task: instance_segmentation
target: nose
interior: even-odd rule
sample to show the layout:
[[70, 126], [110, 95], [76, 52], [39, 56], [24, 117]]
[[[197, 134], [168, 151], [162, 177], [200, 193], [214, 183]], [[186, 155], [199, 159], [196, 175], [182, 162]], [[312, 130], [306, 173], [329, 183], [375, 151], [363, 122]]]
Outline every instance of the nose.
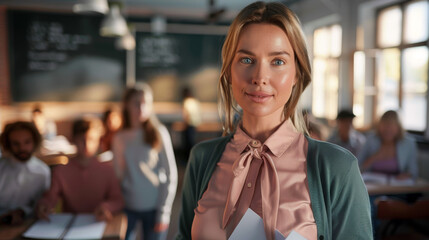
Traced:
[[264, 62], [260, 62], [254, 65], [254, 67], [252, 77], [252, 84], [257, 85], [267, 85], [269, 81], [269, 72], [267, 64], [264, 63]]

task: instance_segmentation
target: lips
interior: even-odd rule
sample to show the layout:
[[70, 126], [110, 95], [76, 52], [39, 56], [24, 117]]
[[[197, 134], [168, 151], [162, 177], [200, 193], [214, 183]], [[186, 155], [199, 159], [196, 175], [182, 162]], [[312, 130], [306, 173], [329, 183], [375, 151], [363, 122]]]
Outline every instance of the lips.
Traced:
[[258, 103], [262, 103], [268, 101], [273, 95], [265, 93], [266, 92], [254, 91], [256, 92], [245, 93], [251, 100]]

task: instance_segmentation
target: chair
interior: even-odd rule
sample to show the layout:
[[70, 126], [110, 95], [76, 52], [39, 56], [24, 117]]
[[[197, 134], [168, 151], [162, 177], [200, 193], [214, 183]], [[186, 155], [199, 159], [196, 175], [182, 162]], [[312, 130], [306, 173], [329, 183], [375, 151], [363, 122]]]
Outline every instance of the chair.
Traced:
[[[397, 239], [413, 239], [417, 240], [422, 239], [429, 239], [429, 221], [426, 221], [423, 225], [420, 220], [429, 220], [429, 200], [419, 200], [411, 204], [399, 200], [391, 199], [383, 200], [378, 202], [377, 218], [381, 220], [387, 220], [387, 224], [381, 229], [381, 235], [382, 239], [390, 240]], [[401, 234], [394, 234], [398, 231], [399, 227], [405, 225], [406, 225], [412, 229], [411, 233]]]

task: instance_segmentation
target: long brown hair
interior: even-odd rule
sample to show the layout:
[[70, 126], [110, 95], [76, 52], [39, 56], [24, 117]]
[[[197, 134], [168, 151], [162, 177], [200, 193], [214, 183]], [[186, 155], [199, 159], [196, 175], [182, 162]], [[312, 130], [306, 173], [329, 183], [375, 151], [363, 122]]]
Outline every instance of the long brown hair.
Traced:
[[[135, 86], [127, 88], [125, 91], [123, 99], [123, 106], [122, 113], [123, 123], [122, 128], [127, 129], [131, 128], [131, 121], [127, 107], [128, 102], [136, 95], [142, 95], [145, 99], [145, 104], [149, 104], [152, 109], [153, 101], [153, 97], [152, 90], [148, 84], [142, 83], [137, 83]], [[146, 120], [142, 122], [142, 128], [144, 132], [144, 138], [143, 140], [153, 148], [160, 151], [161, 145], [161, 138], [160, 134], [157, 129], [159, 122], [155, 115], [151, 112], [150, 117]]]
[[230, 84], [231, 70], [231, 66], [238, 43], [239, 37], [241, 32], [246, 25], [253, 23], [267, 23], [275, 25], [281, 28], [287, 36], [295, 53], [296, 73], [297, 82], [294, 86], [290, 97], [283, 110], [285, 119], [291, 118], [296, 128], [302, 132], [308, 134], [301, 112], [296, 110], [297, 103], [302, 93], [311, 81], [311, 68], [304, 36], [300, 24], [299, 20], [293, 12], [283, 4], [274, 2], [269, 3], [261, 2], [255, 2], [244, 8], [236, 17], [230, 27], [222, 49], [222, 66], [218, 89], [220, 97], [219, 108], [220, 114], [223, 115], [223, 121], [224, 135], [235, 131], [234, 119], [234, 115], [239, 113], [236, 102], [233, 97], [232, 90]]

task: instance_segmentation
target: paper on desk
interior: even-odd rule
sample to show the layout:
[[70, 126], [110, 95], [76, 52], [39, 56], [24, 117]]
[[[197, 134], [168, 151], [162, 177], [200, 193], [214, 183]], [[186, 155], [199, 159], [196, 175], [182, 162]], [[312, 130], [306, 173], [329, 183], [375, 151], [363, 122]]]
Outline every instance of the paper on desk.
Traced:
[[391, 176], [391, 178], [389, 180], [390, 185], [395, 186], [412, 186], [416, 183], [415, 182], [412, 178], [400, 179], [396, 179], [396, 177], [395, 176]]
[[363, 179], [365, 183], [369, 183], [380, 184], [384, 185], [388, 184], [388, 177], [386, 174], [369, 172], [366, 172], [362, 173], [362, 179]]
[[382, 185], [399, 186], [411, 186], [415, 184], [415, 182], [412, 178], [402, 179], [398, 179], [393, 175], [389, 175], [381, 173], [365, 172], [366, 173], [362, 173], [362, 177], [365, 183], [370, 183]]
[[68, 224], [73, 217], [73, 214], [51, 214], [49, 217], [50, 221], [43, 220], [39, 220], [30, 227], [23, 235], [23, 236], [27, 238], [40, 239], [59, 239], [65, 230]]
[[[228, 240], [266, 240], [263, 221], [262, 218], [251, 209], [249, 208], [244, 215], [235, 229], [231, 235]], [[306, 240], [306, 239], [296, 232], [292, 231], [286, 239], [284, 237], [277, 229], [275, 232], [275, 240]]]
[[106, 222], [98, 222], [93, 214], [78, 214], [75, 218], [72, 224], [64, 238], [66, 240], [71, 240], [92, 239], [101, 239], [103, 235], [106, 226]]

